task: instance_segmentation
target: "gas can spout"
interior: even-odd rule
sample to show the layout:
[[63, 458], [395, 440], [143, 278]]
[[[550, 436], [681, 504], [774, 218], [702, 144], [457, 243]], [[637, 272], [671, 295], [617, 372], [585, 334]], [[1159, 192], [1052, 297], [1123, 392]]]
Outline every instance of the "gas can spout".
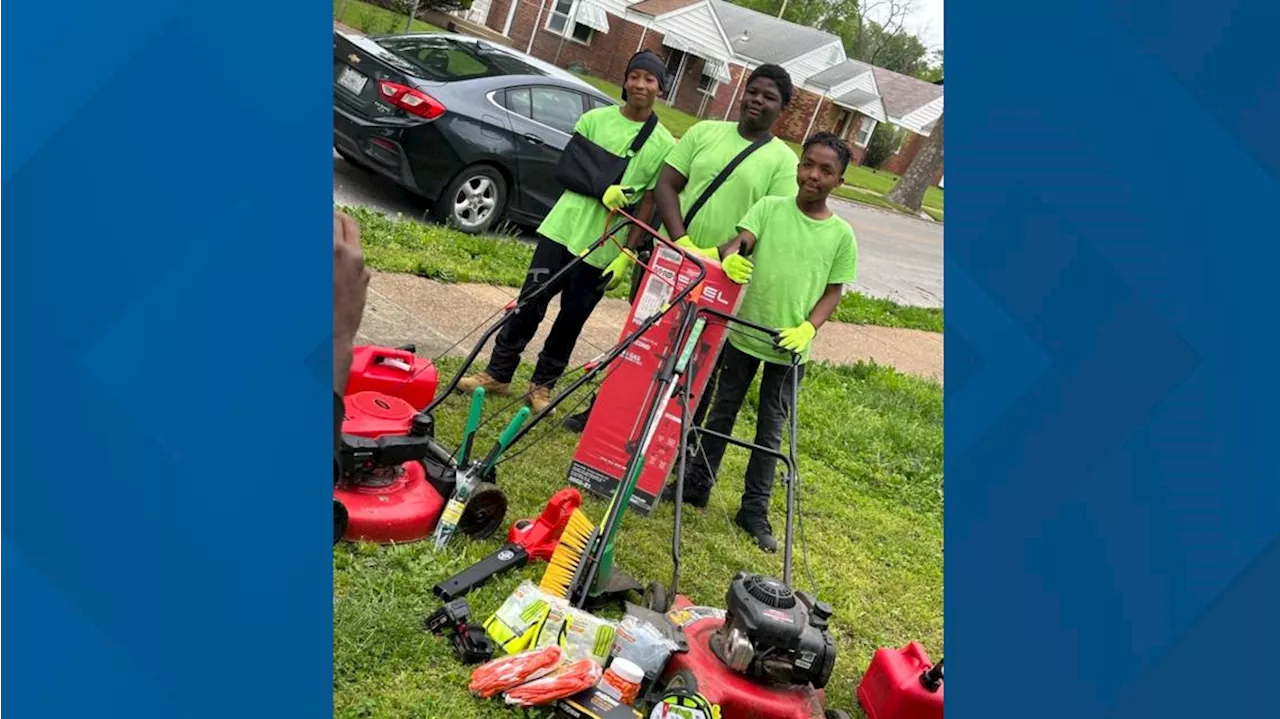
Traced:
[[938, 662], [928, 670], [922, 673], [920, 677], [920, 682], [925, 689], [932, 693], [937, 691], [940, 687], [943, 681], [943, 659], [940, 658]]

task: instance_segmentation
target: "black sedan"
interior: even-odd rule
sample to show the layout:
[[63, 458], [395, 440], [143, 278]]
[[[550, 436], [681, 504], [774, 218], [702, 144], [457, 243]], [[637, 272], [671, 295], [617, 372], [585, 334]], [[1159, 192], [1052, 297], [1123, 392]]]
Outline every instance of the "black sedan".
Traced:
[[345, 160], [383, 175], [430, 202], [438, 220], [470, 233], [486, 232], [504, 217], [516, 224], [535, 225], [548, 213], [561, 191], [553, 171], [581, 113], [617, 102], [571, 74], [525, 54], [480, 39], [454, 34], [418, 34], [373, 38], [334, 31], [334, 146]]

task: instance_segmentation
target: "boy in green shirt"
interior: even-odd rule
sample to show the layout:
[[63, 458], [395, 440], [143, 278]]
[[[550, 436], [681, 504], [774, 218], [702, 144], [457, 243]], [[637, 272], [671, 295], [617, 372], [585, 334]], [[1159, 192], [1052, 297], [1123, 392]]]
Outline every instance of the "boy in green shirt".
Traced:
[[[683, 248], [714, 258], [717, 248], [736, 235], [735, 224], [761, 197], [774, 196], [795, 197], [797, 157], [783, 140], [770, 136], [770, 130], [790, 100], [793, 90], [789, 74], [781, 66], [766, 64], [755, 69], [748, 77], [736, 122], [702, 121], [694, 125], [671, 150], [653, 193], [666, 236], [675, 239]], [[770, 139], [741, 163], [700, 209], [688, 228], [683, 223], [688, 211], [726, 166], [744, 149], [764, 138]], [[564, 425], [574, 432], [582, 432], [594, 403], [587, 410], [566, 419]], [[698, 422], [705, 413], [708, 404], [704, 399], [694, 417]]]
[[[851, 155], [847, 145], [834, 134], [820, 133], [807, 140], [797, 175], [798, 193], [795, 198], [765, 197], [755, 204], [737, 224], [740, 233], [717, 250], [724, 269], [733, 281], [749, 285], [736, 316], [759, 325], [780, 330], [777, 345], [769, 335], [739, 326], [730, 335], [719, 361], [714, 395], [705, 425], [708, 430], [729, 435], [756, 372], [763, 363], [755, 444], [778, 450], [785, 421], [791, 411], [790, 376], [793, 352], [801, 361], [794, 369], [802, 379], [812, 339], [838, 306], [843, 286], [856, 278], [857, 247], [852, 227], [828, 208], [827, 197], [841, 183]], [[753, 537], [764, 551], [775, 552], [777, 544], [767, 515], [777, 460], [753, 451], [746, 471], [745, 488], [735, 523]], [[683, 501], [705, 508], [727, 443], [707, 434], [694, 452], [686, 479]], [[674, 498], [670, 485], [663, 498]]]
[[[507, 394], [524, 349], [534, 336], [553, 297], [561, 295], [560, 310], [541, 350], [525, 400], [536, 414], [550, 404], [552, 387], [564, 372], [584, 324], [606, 291], [621, 282], [629, 271], [630, 258], [612, 240], [597, 249], [553, 286], [520, 309], [499, 333], [486, 371], [461, 379], [458, 390], [469, 393], [482, 386], [488, 394]], [[522, 300], [584, 251], [605, 232], [609, 211], [631, 204], [635, 196], [652, 191], [667, 154], [676, 141], [660, 123], [629, 162], [619, 185], [610, 186], [600, 199], [565, 190], [538, 229], [539, 238], [520, 296]], [[628, 65], [622, 95], [624, 106], [608, 106], [589, 111], [580, 117], [574, 131], [614, 155], [624, 156], [652, 113], [654, 102], [665, 89], [665, 66], [655, 53], [645, 50], [634, 55]], [[629, 244], [642, 232], [633, 227], [627, 240]]]

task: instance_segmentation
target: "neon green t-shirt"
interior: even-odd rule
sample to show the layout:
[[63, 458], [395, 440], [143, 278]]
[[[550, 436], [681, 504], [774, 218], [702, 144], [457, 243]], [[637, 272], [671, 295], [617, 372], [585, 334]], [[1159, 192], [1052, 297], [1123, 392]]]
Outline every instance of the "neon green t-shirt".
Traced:
[[[796, 197], [798, 157], [781, 139], [775, 138], [756, 151], [734, 170], [727, 180], [708, 200], [686, 230], [695, 244], [703, 248], [718, 247], [736, 236], [736, 224], [757, 201], [766, 196]], [[694, 125], [669, 154], [665, 162], [686, 177], [688, 181], [678, 198], [683, 216], [725, 166], [752, 143], [739, 134], [737, 122], [703, 121]]]
[[[751, 258], [754, 270], [737, 314], [742, 319], [779, 330], [797, 326], [806, 321], [829, 285], [849, 283], [856, 278], [857, 254], [856, 237], [850, 225], [836, 214], [824, 220], [814, 220], [801, 211], [793, 198], [766, 197], [752, 207], [738, 224], [739, 229], [751, 232], [757, 238]], [[778, 364], [791, 364], [790, 353], [775, 347], [771, 338], [756, 331], [745, 329], [730, 334], [729, 341], [739, 350], [762, 360]], [[808, 362], [808, 349], [802, 355], [802, 361]]]
[[[539, 227], [538, 233], [563, 245], [576, 254], [586, 249], [604, 233], [608, 211], [599, 199], [565, 190]], [[586, 112], [578, 120], [574, 130], [602, 148], [620, 157], [627, 156], [631, 144], [645, 123], [633, 121], [623, 116], [619, 106], [607, 106]], [[620, 183], [624, 188], [639, 188], [633, 197], [638, 198], [640, 192], [652, 190], [663, 167], [663, 160], [676, 142], [669, 131], [659, 122], [637, 155], [631, 159]], [[618, 243], [608, 242], [594, 251], [586, 260], [586, 264], [603, 269], [618, 256], [620, 244], [625, 243], [625, 230], [615, 235]]]

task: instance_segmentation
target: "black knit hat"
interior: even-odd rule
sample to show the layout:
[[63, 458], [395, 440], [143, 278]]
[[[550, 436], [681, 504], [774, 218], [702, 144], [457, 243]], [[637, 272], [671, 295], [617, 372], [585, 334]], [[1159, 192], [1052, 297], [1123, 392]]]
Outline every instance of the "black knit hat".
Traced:
[[665, 95], [667, 91], [668, 79], [665, 65], [659, 56], [651, 50], [645, 49], [632, 56], [628, 63], [623, 80], [623, 87], [621, 98], [624, 103], [627, 99], [625, 84], [626, 79], [634, 69], [639, 69], [647, 71], [654, 75], [658, 80], [660, 95]]

